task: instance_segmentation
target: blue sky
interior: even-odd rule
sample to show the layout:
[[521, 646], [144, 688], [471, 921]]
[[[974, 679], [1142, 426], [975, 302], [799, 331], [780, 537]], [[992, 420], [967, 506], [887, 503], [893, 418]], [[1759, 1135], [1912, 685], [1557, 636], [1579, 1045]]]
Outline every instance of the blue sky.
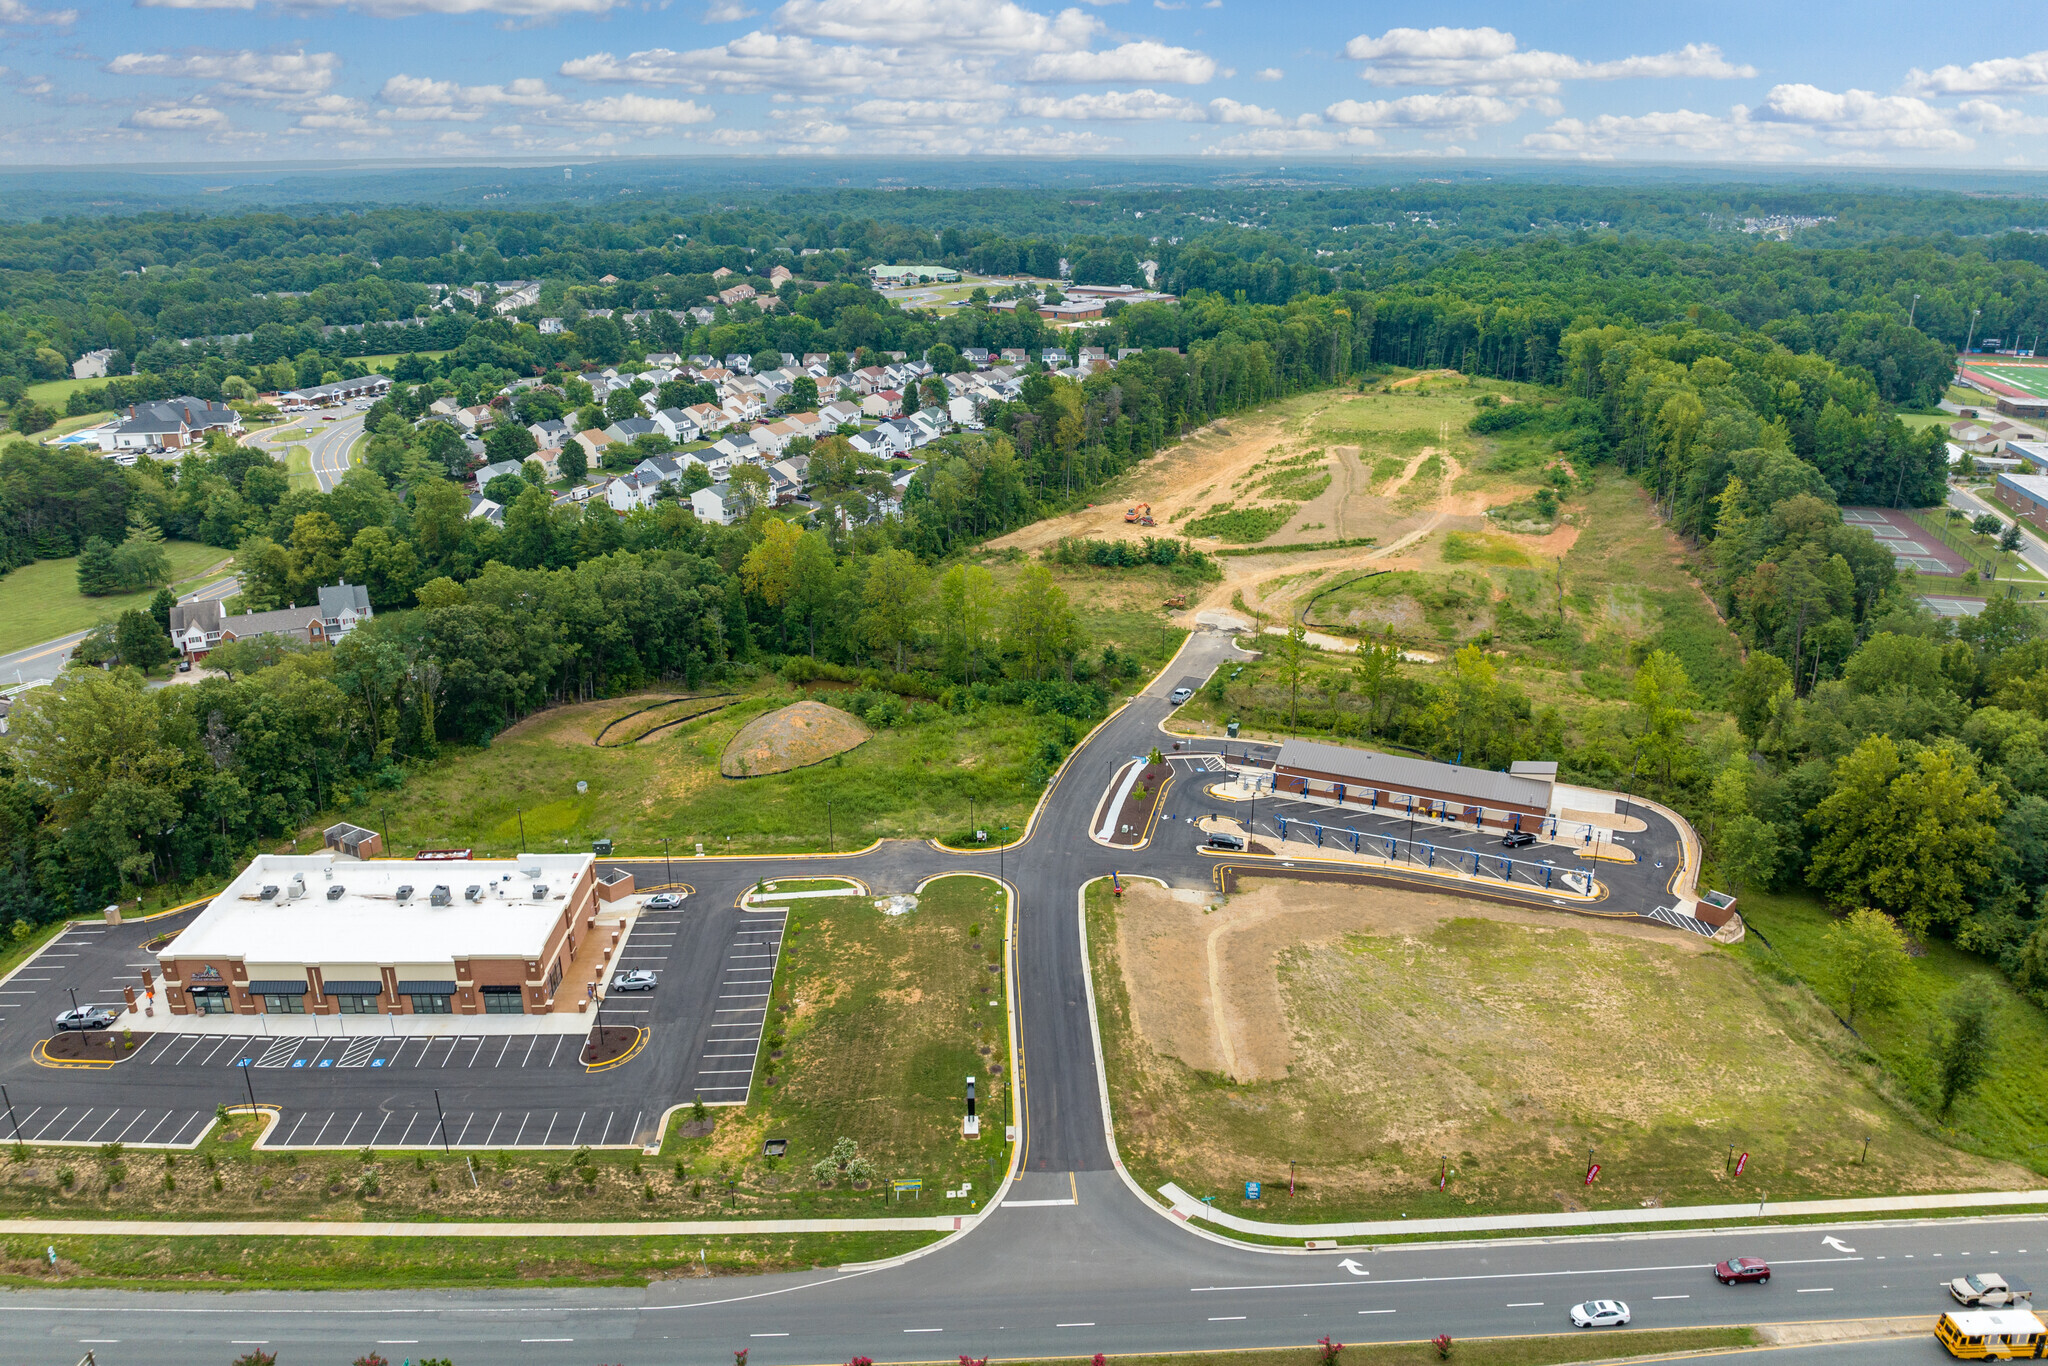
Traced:
[[1959, 12], [1882, 4], [1317, 4], [1211, 0], [1128, 0], [1060, 6], [1004, 0], [177, 0], [0, 0], [0, 159], [13, 164], [711, 154], [1012, 155], [1160, 154], [1235, 157], [1448, 157], [2012, 167], [2048, 165], [2048, 26], [2037, 3], [1980, 3]]

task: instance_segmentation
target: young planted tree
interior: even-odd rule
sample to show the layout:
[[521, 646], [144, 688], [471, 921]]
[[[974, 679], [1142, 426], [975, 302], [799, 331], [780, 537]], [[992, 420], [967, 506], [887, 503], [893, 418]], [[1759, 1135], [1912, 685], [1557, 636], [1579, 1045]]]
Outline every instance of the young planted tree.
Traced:
[[1949, 1115], [1955, 1102], [1975, 1090], [1988, 1072], [1993, 1044], [1991, 1025], [1993, 1002], [1984, 990], [1967, 988], [1950, 997], [1943, 1007], [1947, 1026], [1937, 1042], [1935, 1053], [1939, 1094], [1939, 1112], [1944, 1119]]
[[1826, 936], [1831, 974], [1844, 1002], [1846, 1022], [1853, 1027], [1859, 1014], [1883, 1008], [1894, 1002], [1909, 962], [1905, 935], [1891, 918], [1872, 908], [1860, 908], [1827, 927]]

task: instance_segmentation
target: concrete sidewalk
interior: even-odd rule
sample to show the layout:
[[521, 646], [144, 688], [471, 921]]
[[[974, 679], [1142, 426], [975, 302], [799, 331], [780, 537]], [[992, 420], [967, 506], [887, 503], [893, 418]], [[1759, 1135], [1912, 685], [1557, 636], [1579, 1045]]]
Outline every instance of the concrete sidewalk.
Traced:
[[1779, 1217], [1883, 1215], [2038, 1206], [2048, 1206], [2048, 1190], [1966, 1193], [1829, 1200], [1785, 1201], [1771, 1206], [1767, 1201], [1664, 1208], [1633, 1208], [1453, 1218], [1429, 1218], [1318, 1224], [1297, 1224], [1248, 1219], [1210, 1207], [1170, 1182], [1158, 1190], [1172, 1202], [1174, 1216], [1184, 1220], [1200, 1219], [1240, 1233], [1263, 1236], [1323, 1239], [1426, 1233], [1562, 1230]]
[[518, 1237], [529, 1238], [659, 1236], [695, 1236], [916, 1231], [950, 1233], [973, 1224], [979, 1213], [858, 1220], [854, 1219], [708, 1220], [589, 1223], [521, 1222], [446, 1222], [430, 1223], [315, 1221], [76, 1220], [36, 1219], [0, 1220], [0, 1233], [45, 1236], [132, 1236], [159, 1237], [213, 1236], [250, 1237], [297, 1236], [352, 1237]]

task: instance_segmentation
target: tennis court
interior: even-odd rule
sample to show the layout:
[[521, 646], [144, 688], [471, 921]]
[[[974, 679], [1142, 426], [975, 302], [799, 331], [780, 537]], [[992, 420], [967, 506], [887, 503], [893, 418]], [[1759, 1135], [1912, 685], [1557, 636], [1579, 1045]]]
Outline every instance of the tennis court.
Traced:
[[1905, 512], [1892, 509], [1854, 507], [1842, 509], [1844, 524], [1869, 530], [1880, 544], [1892, 552], [1897, 569], [1913, 568], [1925, 576], [1961, 577], [1970, 568], [1958, 553], [1941, 542]]
[[2048, 364], [1997, 359], [1972, 358], [1964, 362], [1962, 369], [1965, 374], [1983, 383], [1995, 392], [2017, 397], [2048, 398]]

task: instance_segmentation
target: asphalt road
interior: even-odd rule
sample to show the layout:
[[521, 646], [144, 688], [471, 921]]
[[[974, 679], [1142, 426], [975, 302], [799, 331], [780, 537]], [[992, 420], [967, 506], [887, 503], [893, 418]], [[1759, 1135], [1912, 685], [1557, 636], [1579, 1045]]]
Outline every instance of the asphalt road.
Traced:
[[[2048, 1272], [2048, 1219], [2018, 1217], [1728, 1233], [1660, 1232], [1624, 1237], [1405, 1246], [1334, 1254], [1227, 1246], [1196, 1235], [1132, 1192], [1114, 1166], [1102, 1111], [1079, 930], [1078, 886], [1113, 870], [1156, 876], [1177, 887], [1210, 887], [1215, 866], [1180, 819], [1160, 822], [1147, 849], [1117, 852], [1089, 840], [1086, 826], [1118, 766], [1160, 744], [1169, 688], [1238, 655], [1230, 638], [1204, 632], [1144, 695], [1105, 724], [1062, 771], [1029, 838], [1007, 849], [956, 855], [902, 840], [847, 859], [675, 860], [672, 877], [695, 888], [674, 940], [698, 933], [697, 955], [729, 941], [738, 894], [758, 878], [845, 872], [879, 892], [909, 890], [933, 874], [972, 869], [1006, 877], [1018, 895], [1017, 987], [1024, 1123], [1019, 1178], [1008, 1194], [1009, 1204], [946, 1248], [896, 1267], [667, 1284], [638, 1289], [207, 1296], [18, 1292], [0, 1297], [12, 1360], [72, 1366], [89, 1347], [100, 1361], [214, 1365], [256, 1343], [301, 1359], [447, 1356], [459, 1362], [724, 1362], [745, 1347], [754, 1366], [847, 1361], [949, 1361], [961, 1355], [1067, 1355], [1361, 1341], [1565, 1331], [1568, 1305], [1595, 1296], [1629, 1300], [1641, 1327], [1860, 1317], [1940, 1309], [1933, 1282], [1940, 1269], [1996, 1266], [2038, 1279]], [[418, 1111], [436, 1086], [463, 1107], [589, 1108], [617, 1087], [645, 1112], [699, 1084], [703, 1036], [688, 1033], [690, 953], [679, 953], [647, 1008], [681, 1013], [653, 1021], [690, 1044], [652, 1049], [615, 1073], [466, 1067], [269, 1070], [257, 1083], [301, 1125], [323, 1110], [397, 1115]], [[208, 1110], [242, 1069], [125, 1064], [106, 1075], [34, 1069], [23, 1051], [59, 983], [52, 971], [32, 1012], [0, 1006], [0, 1068], [16, 1104], [112, 1104], [133, 1087], [137, 1102]], [[1655, 901], [1657, 850], [1677, 839], [1661, 822], [1637, 838], [1650, 856], [1633, 869], [1602, 864], [1602, 878], [1638, 879], [1613, 897]], [[1771, 1286], [1721, 1288], [1706, 1269], [1728, 1255], [1763, 1255], [1780, 1267]], [[1198, 782], [1177, 782], [1167, 800], [1177, 819], [1205, 809]], [[117, 934], [74, 960], [119, 972], [124, 942]], [[669, 880], [667, 863], [629, 860], [642, 886]], [[1547, 906], [1540, 888], [1503, 888], [1497, 893]]]
[[[80, 631], [0, 656], [0, 686], [52, 681], [61, 672], [73, 648], [88, 633]], [[232, 596], [239, 591], [239, 577], [232, 576], [182, 596], [179, 601], [185, 603], [220, 599]]]
[[[1987, 512], [1997, 516], [2004, 522], [2015, 521], [2010, 511], [1993, 501], [1968, 490], [1951, 486], [1947, 500], [1948, 504], [1963, 510], [1973, 517]], [[2037, 532], [2025, 522], [2019, 522], [2024, 537], [2019, 554], [2033, 569], [2048, 575], [2048, 545], [2044, 545]]]
[[[309, 452], [311, 470], [322, 492], [331, 491], [351, 466], [350, 453], [356, 440], [362, 435], [366, 411], [351, 406], [297, 415], [276, 427], [251, 433], [246, 440], [283, 460], [286, 449], [292, 445], [305, 445]], [[329, 413], [337, 414], [332, 422], [324, 420]]]

